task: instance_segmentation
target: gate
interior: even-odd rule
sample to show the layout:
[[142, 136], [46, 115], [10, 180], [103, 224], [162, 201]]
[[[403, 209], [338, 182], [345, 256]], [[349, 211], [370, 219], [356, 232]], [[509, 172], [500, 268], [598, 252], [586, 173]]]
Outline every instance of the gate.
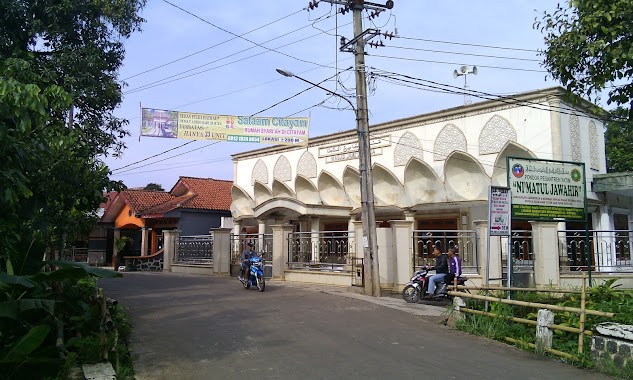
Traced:
[[175, 257], [174, 258], [174, 263], [189, 264], [211, 264], [213, 260], [213, 235], [196, 235], [194, 236], [181, 236], [179, 239]]
[[272, 255], [273, 239], [273, 234], [230, 234], [230, 251], [231, 265], [230, 272], [232, 276], [238, 276], [241, 270], [241, 254], [246, 248], [248, 243], [253, 243], [255, 252], [261, 255], [264, 260], [265, 265], [264, 270], [265, 277], [270, 278], [272, 277], [272, 265], [273, 259]]

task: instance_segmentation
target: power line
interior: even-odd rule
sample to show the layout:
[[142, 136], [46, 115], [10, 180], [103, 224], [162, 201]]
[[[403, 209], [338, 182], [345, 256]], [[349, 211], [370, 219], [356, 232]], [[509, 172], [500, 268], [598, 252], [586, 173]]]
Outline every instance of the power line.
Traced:
[[[178, 154], [167, 157], [151, 163], [134, 168], [130, 168], [128, 169], [114, 174], [119, 174], [130, 171], [139, 169], [146, 166], [154, 164], [160, 162], [187, 154], [219, 143], [219, 141], [215, 141], [210, 143], [203, 146], [192, 149]], [[187, 143], [190, 143], [198, 140], [193, 140], [189, 142]], [[161, 155], [165, 153], [166, 152], [161, 153], [157, 155]], [[186, 145], [187, 144], [183, 144], [182, 146]], [[150, 159], [151, 158], [147, 158], [146, 160]], [[141, 162], [144, 161], [144, 160], [141, 160]]]
[[[255, 47], [250, 47], [207, 63], [161, 79], [138, 87], [130, 90], [124, 93], [125, 95], [146, 90], [152, 88], [184, 79], [236, 63], [268, 53], [270, 51], [265, 51], [245, 57], [240, 59], [234, 60], [224, 64], [200, 71], [184, 76], [178, 77], [181, 75], [198, 69], [208, 65], [234, 56], [252, 49]], [[283, 48], [318, 36], [321, 34], [319, 33], [276, 47], [275, 49]], [[269, 40], [263, 43], [270, 42], [295, 32], [306, 27], [305, 25], [304, 27], [295, 30]], [[315, 65], [326, 68], [335, 68], [335, 67], [319, 64]], [[176, 79], [168, 80], [172, 78]]]
[[508, 50], [520, 51], [531, 52], [538, 52], [538, 50], [521, 48], [505, 47], [489, 45], [477, 44], [459, 42], [451, 41], [447, 41], [428, 39], [400, 36], [394, 36], [394, 37], [403, 39], [421, 41], [434, 43], [467, 46], [495, 49]]
[[159, 156], [169, 152], [183, 147], [194, 142], [195, 141], [190, 141], [175, 147], [162, 152], [132, 163], [112, 170], [113, 171], [117, 171], [134, 165]]
[[390, 48], [409, 50], [422, 51], [428, 52], [448, 54], [459, 55], [472, 56], [490, 58], [512, 60], [524, 61], [537, 62], [542, 62], [541, 60], [528, 58], [512, 57], [504, 56], [488, 55], [471, 53], [467, 53], [448, 51], [437, 50], [407, 47], [401, 46], [387, 45], [383, 47]]
[[256, 28], [248, 31], [238, 36], [228, 39], [192, 53], [152, 68], [146, 70], [123, 79], [121, 80], [125, 81], [139, 76], [156, 70], [191, 57], [211, 49], [222, 45], [246, 35], [269, 26], [274, 24], [285, 19], [295, 15], [303, 11], [303, 9], [297, 11], [263, 25]]
[[320, 65], [320, 64], [310, 61], [299, 58], [267, 47], [242, 36], [232, 32], [213, 23], [185, 9], [181, 7], [174, 4], [167, 0], [162, 1], [194, 17], [222, 31], [229, 34], [242, 39], [266, 50], [280, 54], [289, 58], [297, 60], [306, 63], [310, 63], [316, 65]]
[[[462, 63], [451, 62], [417, 59], [413, 58], [399, 57], [388, 56], [373, 54], [371, 54], [372, 57], [376, 57], [392, 59], [413, 61], [442, 64], [453, 65], [465, 65]], [[477, 64], [476, 67], [483, 67], [487, 68], [507, 70], [520, 71], [533, 72], [546, 73], [548, 72], [544, 70], [540, 70], [521, 68], [514, 68], [497, 66], [481, 65]]]

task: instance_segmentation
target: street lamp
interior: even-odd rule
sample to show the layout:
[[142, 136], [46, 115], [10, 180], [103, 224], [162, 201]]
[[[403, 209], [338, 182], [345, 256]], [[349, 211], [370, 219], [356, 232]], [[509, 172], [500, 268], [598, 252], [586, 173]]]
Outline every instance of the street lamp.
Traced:
[[344, 99], [352, 108], [355, 112], [359, 145], [359, 163], [360, 179], [361, 201], [361, 213], [363, 236], [365, 287], [366, 294], [373, 295], [379, 297], [381, 296], [379, 271], [378, 265], [375, 211], [374, 206], [374, 199], [373, 184], [371, 170], [371, 155], [367, 114], [366, 98], [357, 97], [359, 108], [355, 107], [348, 98], [301, 77], [294, 74], [287, 70], [277, 68], [276, 71], [280, 74], [286, 77], [294, 77], [313, 86], [321, 89], [334, 96]]
[[337, 93], [331, 91], [319, 85], [294, 74], [291, 72], [287, 70], [279, 68], [275, 70], [280, 74], [286, 77], [294, 77], [309, 84], [313, 86], [324, 90], [329, 94], [340, 97], [341, 98], [348, 102], [351, 107], [356, 113], [356, 109], [355, 107], [350, 100], [346, 97]]

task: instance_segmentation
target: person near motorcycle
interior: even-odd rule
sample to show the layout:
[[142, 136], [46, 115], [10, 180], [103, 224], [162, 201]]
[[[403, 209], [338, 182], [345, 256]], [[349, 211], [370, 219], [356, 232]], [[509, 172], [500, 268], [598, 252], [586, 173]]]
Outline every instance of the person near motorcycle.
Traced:
[[252, 242], [248, 242], [246, 249], [242, 252], [241, 259], [242, 261], [241, 266], [242, 270], [241, 271], [240, 280], [246, 280], [248, 274], [250, 270], [250, 258], [255, 256], [257, 254], [254, 250], [254, 245]]
[[448, 254], [449, 268], [449, 274], [445, 275], [444, 281], [449, 285], [453, 283], [455, 278], [459, 278], [462, 274], [462, 266], [461, 261], [457, 253], [455, 248], [450, 248], [447, 253]]
[[436, 259], [435, 266], [427, 267], [428, 270], [435, 270], [436, 274], [430, 277], [428, 283], [427, 295], [425, 296], [431, 299], [435, 291], [436, 282], [443, 282], [444, 278], [449, 272], [449, 268], [448, 264], [447, 255], [441, 253], [439, 247], [435, 247], [433, 253]]

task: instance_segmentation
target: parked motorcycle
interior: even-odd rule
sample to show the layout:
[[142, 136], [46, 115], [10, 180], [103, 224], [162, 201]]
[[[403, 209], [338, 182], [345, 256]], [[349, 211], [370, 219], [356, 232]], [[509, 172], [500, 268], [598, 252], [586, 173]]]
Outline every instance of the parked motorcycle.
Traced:
[[[429, 277], [427, 277], [429, 270], [423, 267], [418, 271], [416, 271], [410, 281], [405, 286], [402, 292], [403, 299], [408, 303], [415, 303], [419, 301], [422, 296], [426, 293], [428, 287]], [[444, 300], [452, 298], [448, 295], [449, 285], [442, 281], [436, 283], [435, 291], [432, 297], [433, 300]], [[457, 279], [457, 285], [464, 285], [468, 278], [460, 276]]]
[[265, 289], [264, 262], [262, 257], [256, 256], [249, 258], [250, 269], [247, 274], [247, 279], [239, 278], [240, 281], [246, 290], [253, 286], [257, 286], [258, 290], [262, 293]]

